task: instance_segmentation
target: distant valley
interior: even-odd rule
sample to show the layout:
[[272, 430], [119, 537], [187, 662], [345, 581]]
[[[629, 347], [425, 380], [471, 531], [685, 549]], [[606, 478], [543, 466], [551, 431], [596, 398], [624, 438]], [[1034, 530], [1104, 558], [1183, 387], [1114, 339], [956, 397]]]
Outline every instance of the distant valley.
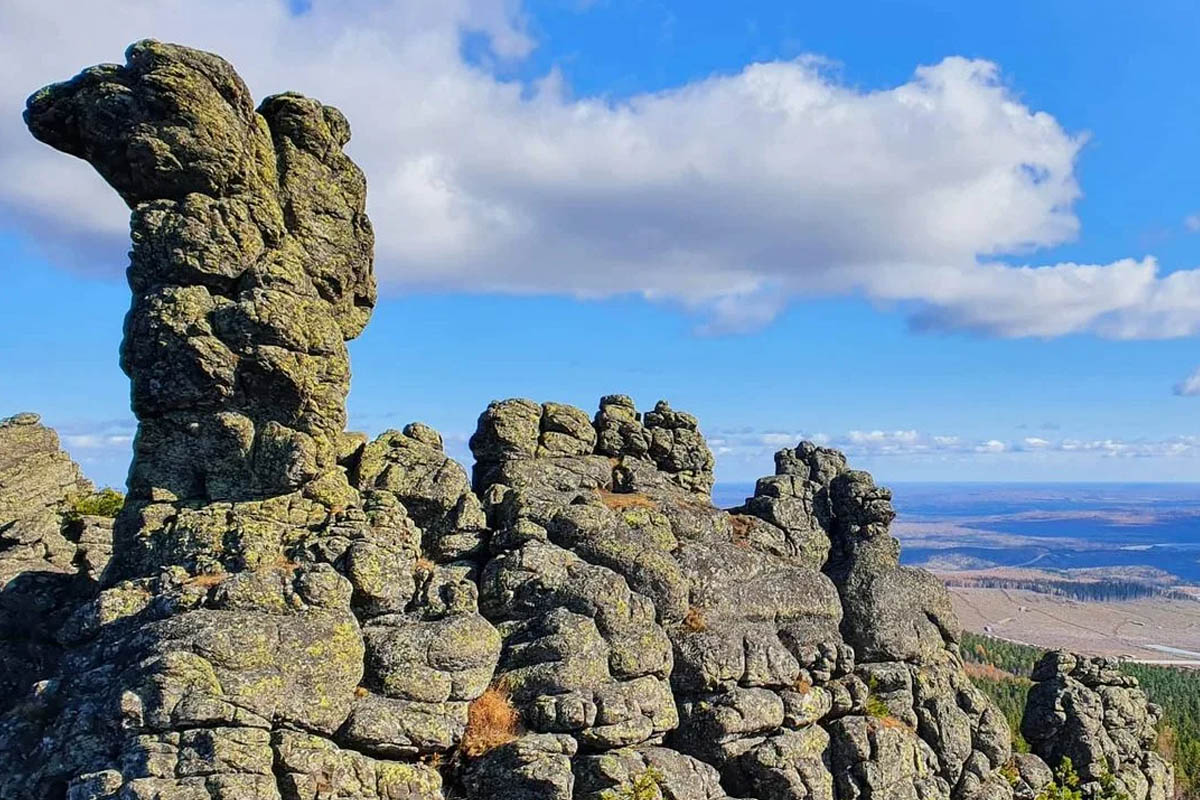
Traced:
[[[1200, 667], [1200, 484], [949, 484], [905, 483], [892, 485], [898, 517], [891, 530], [902, 541], [902, 562], [934, 571], [949, 585], [958, 616], [968, 630], [1019, 643], [1120, 657], [1147, 663]], [[713, 495], [718, 504], [735, 505], [754, 490], [751, 484], [718, 484]]]

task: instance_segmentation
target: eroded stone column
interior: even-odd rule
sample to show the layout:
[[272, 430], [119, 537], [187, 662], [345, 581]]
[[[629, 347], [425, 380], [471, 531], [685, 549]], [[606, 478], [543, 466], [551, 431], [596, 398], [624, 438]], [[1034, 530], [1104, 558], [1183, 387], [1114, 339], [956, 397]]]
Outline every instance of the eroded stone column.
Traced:
[[270, 96], [256, 110], [247, 87], [227, 63], [212, 54], [146, 40], [129, 47], [126, 64], [94, 66], [69, 81], [48, 86], [31, 97], [24, 118], [39, 140], [90, 162], [130, 206], [133, 247], [127, 276], [133, 293], [120, 360], [132, 383], [132, 408], [140, 423], [129, 478], [130, 506], [117, 531], [118, 569], [125, 574], [144, 574], [158, 566], [207, 556], [224, 563], [232, 557], [193, 535], [186, 553], [172, 543], [174, 509], [153, 506], [249, 501], [297, 493], [328, 506], [344, 504], [351, 491], [337, 462], [350, 375], [345, 342], [361, 333], [374, 305], [376, 293], [372, 267], [373, 232], [365, 211], [365, 180], [359, 168], [341, 151], [351, 135], [346, 120], [338, 110], [293, 93]]

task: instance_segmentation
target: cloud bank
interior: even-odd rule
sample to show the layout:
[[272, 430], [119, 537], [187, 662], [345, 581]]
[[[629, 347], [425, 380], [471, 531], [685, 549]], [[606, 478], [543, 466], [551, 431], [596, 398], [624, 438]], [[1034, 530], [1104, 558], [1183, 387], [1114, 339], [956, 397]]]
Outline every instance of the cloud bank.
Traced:
[[[713, 333], [767, 324], [792, 298], [851, 294], [902, 307], [918, 327], [1013, 337], [1088, 333], [1117, 338], [1191, 336], [1200, 326], [1200, 272], [1162, 273], [1153, 259], [1015, 267], [998, 261], [1071, 240], [1080, 230], [1071, 205], [1080, 195], [1073, 168], [1084, 138], [1066, 132], [1050, 114], [1025, 107], [990, 62], [953, 57], [916, 69], [907, 83], [869, 92], [840, 83], [816, 58], [752, 64], [734, 74], [712, 76], [669, 90], [624, 98], [576, 97], [556, 70], [528, 84], [500, 80], [487, 64], [518, 64], [536, 48], [516, 0], [448, 0], [434, 4], [384, 0], [316, 0], [300, 15], [281, 0], [117, 0], [107, 3], [8, 0], [0, 14], [0, 106], [10, 110], [0, 118], [0, 223], [56, 245], [54, 257], [77, 268], [116, 274], [124, 267], [126, 211], [88, 168], [31, 141], [14, 112], [32, 90], [92, 62], [117, 59], [128, 42], [148, 35], [217, 51], [234, 62], [258, 96], [293, 88], [343, 108], [355, 128], [351, 151], [370, 177], [370, 209], [378, 234], [378, 270], [386, 289], [558, 294], [591, 299], [632, 292], [698, 313]], [[489, 43], [485, 59], [466, 59], [461, 38], [468, 32]]]
[[823, 433], [737, 430], [716, 432], [707, 439], [718, 458], [768, 460], [775, 451], [808, 440], [843, 451], [852, 458], [976, 455], [1088, 454], [1109, 458], [1157, 458], [1200, 457], [1200, 436], [1174, 436], [1161, 439], [1086, 439], [1067, 437], [1052, 439], [1037, 437], [980, 439], [955, 435], [935, 435], [914, 430], [870, 431], [853, 430], [836, 436]]

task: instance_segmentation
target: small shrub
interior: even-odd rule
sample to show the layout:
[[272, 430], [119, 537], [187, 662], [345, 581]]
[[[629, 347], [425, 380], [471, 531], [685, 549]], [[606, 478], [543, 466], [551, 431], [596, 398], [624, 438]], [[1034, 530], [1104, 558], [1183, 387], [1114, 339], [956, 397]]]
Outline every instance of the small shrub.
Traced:
[[111, 518], [115, 518], [124, 506], [125, 498], [121, 492], [111, 488], [105, 488], [91, 494], [79, 496], [72, 501], [67, 514], [74, 519], [79, 519], [85, 516], [97, 516]]
[[664, 779], [662, 773], [653, 767], [647, 767], [646, 769], [634, 776], [629, 784], [613, 789], [607, 789], [601, 793], [601, 800], [661, 800], [660, 781]]
[[1070, 758], [1064, 757], [1055, 772], [1055, 779], [1038, 794], [1036, 800], [1081, 800], [1081, 793], [1079, 789], [1079, 779]]
[[500, 687], [493, 686], [489, 688], [478, 698], [471, 702], [468, 708], [468, 721], [460, 747], [461, 752], [470, 757], [477, 757], [493, 749], [516, 739], [519, 732], [519, 716], [507, 691]]
[[1119, 789], [1115, 777], [1110, 773], [1106, 772], [1100, 776], [1099, 781], [1101, 788], [1100, 800], [1130, 800], [1129, 795]]
[[693, 633], [705, 631], [707, 628], [707, 623], [702, 611], [695, 606], [689, 606], [682, 622], [683, 628], [688, 631]]

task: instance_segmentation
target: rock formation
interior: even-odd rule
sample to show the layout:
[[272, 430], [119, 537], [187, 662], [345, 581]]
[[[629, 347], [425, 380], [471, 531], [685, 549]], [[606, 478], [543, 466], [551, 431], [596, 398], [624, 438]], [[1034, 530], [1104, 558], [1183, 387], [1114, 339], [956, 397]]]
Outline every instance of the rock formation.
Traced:
[[1031, 675], [1036, 684], [1031, 691], [1020, 729], [1034, 752], [1054, 766], [1069, 758], [1080, 779], [1080, 788], [1085, 800], [1116, 797], [1123, 792], [1129, 800], [1169, 800], [1174, 797], [1172, 768], [1154, 749], [1162, 709], [1148, 701], [1136, 678], [1118, 672], [1114, 659], [1090, 658], [1055, 650], [1044, 655]]
[[[369, 465], [392, 458], [391, 441], [366, 448], [343, 432], [349, 372], [345, 341], [361, 332], [373, 305], [372, 240], [362, 173], [342, 152], [350, 130], [339, 111], [292, 93], [267, 98], [256, 110], [240, 77], [218, 56], [147, 40], [129, 47], [125, 66], [102, 65], [31, 96], [25, 118], [35, 137], [89, 161], [130, 205], [133, 247], [128, 275], [133, 295], [121, 354], [139, 424], [125, 507], [116, 523], [113, 551], [100, 591], [53, 621], [53, 638], [64, 650], [58, 671], [49, 677], [27, 672], [25, 695], [0, 728], [0, 798], [301, 797], [437, 797], [442, 775], [417, 757], [453, 748], [465, 722], [467, 703], [486, 688], [500, 644], [493, 629], [476, 612], [471, 570], [424, 558], [418, 518], [467, 484], [457, 465], [414, 485], [392, 482]], [[415, 446], [395, 457], [398, 464], [439, 449], [418, 434]], [[429, 537], [452, 542], [474, 534], [431, 527]]]
[[54, 623], [65, 613], [98, 590], [98, 578], [107, 563], [111, 548], [111, 518], [73, 513], [74, 502], [91, 494], [93, 489], [74, 462], [60, 448], [56, 432], [40, 424], [37, 414], [25, 413], [0, 421], [0, 712], [10, 707], [35, 680], [54, 674], [62, 651], [53, 634]]
[[90, 162], [131, 207], [132, 253], [127, 275], [133, 295], [120, 360], [132, 383], [132, 407], [139, 423], [129, 481], [131, 510], [117, 526], [117, 566], [124, 577], [144, 576], [170, 564], [234, 567], [277, 556], [284, 530], [242, 530], [235, 543], [212, 538], [213, 514], [190, 511], [219, 504], [238, 520], [260, 517], [248, 501], [294, 494], [293, 515], [313, 518], [323, 508], [351, 502], [351, 491], [337, 460], [342, 444], [350, 369], [344, 341], [360, 333], [374, 305], [373, 232], [364, 211], [366, 181], [342, 150], [351, 132], [339, 111], [293, 93], [268, 97], [256, 111], [245, 85], [224, 61], [207, 53], [142, 41], [129, 48], [125, 65], [94, 66], [68, 82], [47, 87], [30, 98], [25, 117], [32, 134], [47, 144]]
[[[363, 175], [342, 152], [350, 130], [338, 111], [292, 93], [267, 98], [255, 109], [240, 78], [217, 56], [147, 40], [129, 48], [126, 64], [95, 67], [32, 96], [25, 119], [38, 139], [91, 162], [132, 207], [131, 302], [122, 354], [139, 423], [128, 489], [106, 568], [97, 535], [66, 531], [65, 497], [88, 488], [47, 430], [22, 416], [0, 426], [0, 558], [10, 706], [0, 723], [0, 800], [163, 800], [273, 798], [288, 800], [605, 800], [636, 785], [665, 800], [1002, 800], [1013, 796], [1005, 719], [967, 679], [958, 652], [959, 629], [943, 587], [927, 573], [900, 566], [889, 494], [836, 452], [804, 443], [776, 455], [776, 469], [740, 508], [724, 511], [712, 505], [713, 459], [694, 417], [662, 402], [641, 415], [628, 396], [606, 396], [594, 417], [569, 405], [514, 399], [492, 403], [478, 419], [471, 476], [445, 453], [440, 435], [419, 422], [369, 441], [343, 430], [349, 373], [345, 342], [363, 330], [375, 298]], [[31, 626], [11, 611], [46, 574], [64, 589], [34, 593], [47, 611]], [[1028, 756], [1016, 783], [1027, 786], [1046, 765]], [[1108, 738], [1125, 759], [1133, 753], [1115, 729]]]

